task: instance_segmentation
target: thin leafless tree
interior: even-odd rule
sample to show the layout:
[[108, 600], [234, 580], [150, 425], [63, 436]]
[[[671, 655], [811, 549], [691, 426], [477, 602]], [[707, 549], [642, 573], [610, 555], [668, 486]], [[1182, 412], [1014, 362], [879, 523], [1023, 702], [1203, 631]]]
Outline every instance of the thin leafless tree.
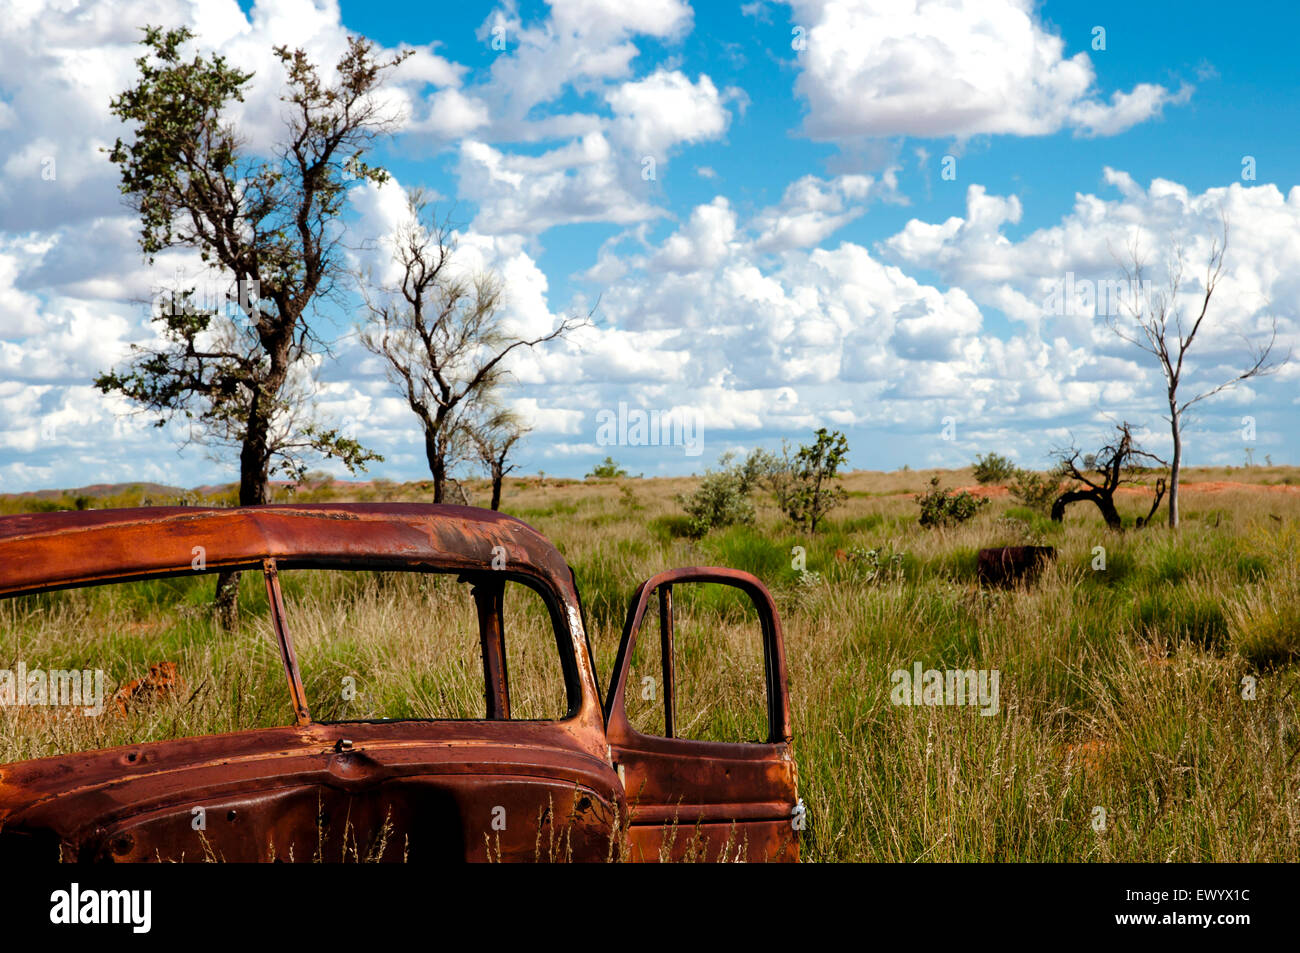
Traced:
[[479, 462], [488, 474], [491, 482], [491, 509], [499, 511], [504, 477], [517, 468], [517, 463], [507, 462], [518, 443], [531, 429], [522, 423], [518, 415], [507, 409], [495, 409], [488, 413], [484, 419], [470, 426], [469, 435]]
[[[1221, 235], [1212, 239], [1201, 288], [1193, 295], [1184, 289], [1187, 255], [1181, 243], [1174, 241], [1162, 287], [1150, 286], [1145, 260], [1135, 238], [1126, 260], [1119, 263], [1131, 293], [1124, 298], [1123, 314], [1107, 310], [1107, 323], [1118, 336], [1156, 358], [1164, 379], [1172, 440], [1172, 452], [1169, 464], [1169, 524], [1172, 529], [1179, 526], [1179, 484], [1183, 450], [1183, 428], [1188, 410], [1198, 403], [1231, 388], [1240, 382], [1272, 373], [1289, 358], [1289, 354], [1280, 361], [1271, 360], [1279, 329], [1274, 316], [1267, 343], [1258, 348], [1247, 341], [1249, 363], [1246, 369], [1226, 381], [1185, 399], [1179, 392], [1187, 370], [1187, 356], [1209, 316], [1211, 303], [1222, 277], [1229, 238], [1229, 224], [1226, 214], [1221, 213]], [[1194, 303], [1185, 311], [1184, 300], [1188, 298]]]
[[464, 275], [455, 265], [456, 238], [450, 222], [437, 220], [423, 191], [416, 188], [409, 197], [409, 220], [394, 233], [394, 259], [402, 275], [395, 286], [375, 288], [361, 278], [370, 319], [359, 335], [364, 347], [384, 360], [386, 372], [417, 417], [423, 431], [426, 457], [434, 485], [434, 503], [442, 502], [451, 469], [474, 452], [471, 428], [475, 417], [489, 404], [508, 373], [505, 358], [519, 348], [530, 348], [554, 340], [587, 323], [587, 318], [567, 317], [548, 333], [527, 339], [511, 336], [501, 324], [502, 284], [495, 274]]

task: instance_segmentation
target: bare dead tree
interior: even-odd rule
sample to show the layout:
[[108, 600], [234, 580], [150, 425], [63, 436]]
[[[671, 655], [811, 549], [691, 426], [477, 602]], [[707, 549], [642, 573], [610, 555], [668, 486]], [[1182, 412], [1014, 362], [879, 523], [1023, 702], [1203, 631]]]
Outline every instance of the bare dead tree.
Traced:
[[469, 432], [478, 460], [488, 474], [492, 485], [490, 509], [496, 511], [500, 506], [504, 476], [517, 468], [517, 464], [506, 462], [519, 441], [532, 429], [523, 424], [517, 415], [507, 409], [498, 409], [491, 413], [482, 421], [473, 425]]
[[453, 262], [457, 243], [450, 223], [436, 219], [423, 192], [417, 189], [409, 197], [410, 220], [394, 234], [394, 259], [402, 274], [395, 287], [373, 289], [365, 277], [360, 280], [370, 316], [359, 337], [366, 348], [384, 360], [387, 376], [399, 388], [423, 429], [426, 457], [434, 484], [434, 503], [442, 502], [449, 474], [456, 464], [473, 452], [471, 423], [506, 378], [505, 358], [519, 348], [530, 348], [556, 339], [587, 323], [587, 318], [567, 317], [548, 333], [529, 339], [511, 337], [501, 325], [502, 287], [498, 277], [485, 272], [469, 278], [458, 272]]
[[[1136, 446], [1130, 425], [1126, 422], [1117, 426], [1118, 436], [1094, 454], [1083, 454], [1075, 447], [1054, 450], [1053, 455], [1058, 459], [1058, 471], [1062, 476], [1079, 484], [1058, 496], [1051, 508], [1051, 519], [1059, 522], [1063, 519], [1065, 508], [1074, 502], [1093, 501], [1109, 528], [1122, 529], [1122, 521], [1114, 503], [1115, 492], [1121, 485], [1141, 482], [1147, 468], [1141, 461], [1149, 461], [1165, 467], [1165, 461]], [[1155, 501], [1146, 518], [1138, 521], [1139, 526], [1149, 523], [1159, 506], [1165, 491], [1165, 479], [1157, 478]]]
[[1198, 302], [1185, 316], [1182, 301], [1186, 255], [1181, 243], [1175, 241], [1162, 288], [1147, 293], [1148, 281], [1144, 259], [1135, 239], [1121, 268], [1132, 293], [1124, 300], [1129, 322], [1107, 311], [1107, 323], [1118, 336], [1157, 358], [1165, 383], [1172, 439], [1172, 453], [1169, 465], [1169, 526], [1175, 529], [1179, 524], [1179, 485], [1183, 446], [1183, 425], [1189, 408], [1246, 380], [1270, 374], [1289, 359], [1289, 353], [1279, 361], [1270, 361], [1277, 336], [1277, 322], [1274, 316], [1267, 344], [1256, 348], [1247, 341], [1249, 364], [1245, 370], [1228, 380], [1184, 400], [1178, 395], [1187, 369], [1186, 358], [1209, 313], [1211, 302], [1222, 276], [1229, 237], [1229, 224], [1226, 214], [1221, 214], [1222, 236], [1212, 240], [1201, 290], [1193, 299]]

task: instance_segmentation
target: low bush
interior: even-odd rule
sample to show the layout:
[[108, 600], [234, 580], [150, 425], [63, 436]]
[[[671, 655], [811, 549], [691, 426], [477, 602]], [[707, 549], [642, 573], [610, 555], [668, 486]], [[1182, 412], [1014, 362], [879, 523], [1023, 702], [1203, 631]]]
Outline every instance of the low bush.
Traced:
[[698, 488], [690, 495], [679, 495], [676, 499], [683, 507], [689, 520], [689, 536], [696, 538], [704, 537], [712, 528], [742, 524], [752, 524], [756, 515], [750, 495], [760, 474], [749, 461], [735, 462], [735, 454], [726, 453], [719, 459], [719, 470], [707, 470]]
[[956, 525], [970, 520], [989, 502], [987, 498], [977, 497], [966, 491], [956, 493], [939, 487], [939, 477], [933, 477], [930, 482], [930, 488], [926, 493], [915, 497], [921, 511], [919, 522], [922, 527], [943, 527]]
[[977, 456], [973, 469], [976, 481], [982, 485], [1002, 483], [1014, 475], [1017, 469], [1013, 461], [996, 453]]
[[1063, 492], [1063, 485], [1058, 472], [1054, 471], [1045, 474], [1017, 468], [1014, 473], [1009, 489], [1012, 496], [1023, 505], [1038, 512], [1049, 512], [1055, 499]]

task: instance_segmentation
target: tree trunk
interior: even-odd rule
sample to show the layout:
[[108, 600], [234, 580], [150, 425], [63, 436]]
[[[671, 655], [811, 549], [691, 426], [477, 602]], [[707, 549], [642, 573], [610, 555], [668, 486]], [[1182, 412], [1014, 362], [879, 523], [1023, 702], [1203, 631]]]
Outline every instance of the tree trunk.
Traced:
[[238, 594], [241, 574], [237, 571], [223, 570], [218, 573], [214, 600], [214, 604], [219, 624], [224, 631], [232, 632], [238, 627]]
[[261, 505], [267, 503], [268, 485], [267, 449], [269, 422], [254, 421], [251, 413], [247, 433], [240, 455], [240, 475], [239, 506]]
[[434, 485], [432, 502], [438, 504], [444, 501], [446, 474], [445, 458], [431, 429], [426, 424], [425, 431], [425, 442], [426, 458]]
[[[263, 505], [267, 502], [269, 477], [267, 448], [270, 421], [263, 419], [258, 401], [255, 397], [240, 457], [240, 475], [239, 506]], [[218, 574], [213, 605], [223, 631], [232, 632], [239, 626], [238, 599], [240, 572], [222, 569]]]
[[1114, 505], [1112, 496], [1095, 489], [1075, 490], [1064, 493], [1054, 501], [1050, 515], [1052, 520], [1058, 522], [1062, 521], [1066, 506], [1072, 503], [1082, 501], [1091, 501], [1097, 506], [1107, 525], [1113, 529], [1122, 529], [1122, 521]]
[[494, 469], [492, 476], [492, 490], [490, 508], [494, 511], [498, 511], [501, 499], [503, 479], [504, 474], [498, 469]]
[[1146, 518], [1138, 518], [1137, 525], [1139, 528], [1148, 526], [1157, 511], [1160, 504], [1167, 490], [1167, 483], [1166, 479], [1162, 477], [1157, 479], [1155, 487], [1155, 498]]
[[1094, 501], [1099, 509], [1108, 527], [1115, 529], [1122, 529], [1122, 521], [1113, 502], [1113, 495], [1104, 493], [1098, 493]]
[[1170, 469], [1169, 486], [1169, 525], [1171, 529], [1177, 529], [1179, 525], [1179, 489], [1182, 447], [1181, 440], [1181, 423], [1175, 400], [1171, 399], [1170, 403], [1171, 411], [1171, 427], [1173, 446]]

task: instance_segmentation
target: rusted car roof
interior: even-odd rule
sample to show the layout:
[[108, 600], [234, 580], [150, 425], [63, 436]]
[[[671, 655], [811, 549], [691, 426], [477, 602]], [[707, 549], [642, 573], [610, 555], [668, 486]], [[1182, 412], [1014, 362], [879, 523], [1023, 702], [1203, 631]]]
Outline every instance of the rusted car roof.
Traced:
[[0, 516], [0, 595], [87, 584], [102, 580], [189, 572], [200, 547], [207, 569], [251, 565], [266, 557], [277, 559], [282, 567], [347, 565], [355, 568], [392, 566], [449, 570], [480, 570], [500, 553], [510, 570], [549, 580], [572, 603], [576, 603], [566, 561], [545, 537], [517, 518], [472, 507], [412, 503], [282, 504], [237, 508], [195, 507], [162, 507]]

